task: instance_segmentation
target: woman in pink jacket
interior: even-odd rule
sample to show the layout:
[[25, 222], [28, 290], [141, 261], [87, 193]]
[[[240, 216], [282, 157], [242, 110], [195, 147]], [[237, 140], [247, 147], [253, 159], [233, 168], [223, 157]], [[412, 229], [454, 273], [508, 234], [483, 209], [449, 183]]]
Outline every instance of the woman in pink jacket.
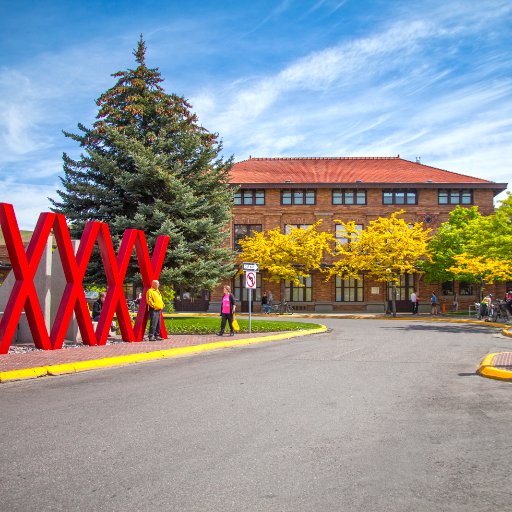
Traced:
[[230, 286], [225, 285], [224, 288], [224, 293], [221, 304], [221, 324], [220, 331], [216, 336], [223, 336], [226, 324], [226, 322], [229, 322], [230, 332], [230, 336], [234, 336], [233, 322], [233, 318], [236, 308], [235, 299], [231, 292]]

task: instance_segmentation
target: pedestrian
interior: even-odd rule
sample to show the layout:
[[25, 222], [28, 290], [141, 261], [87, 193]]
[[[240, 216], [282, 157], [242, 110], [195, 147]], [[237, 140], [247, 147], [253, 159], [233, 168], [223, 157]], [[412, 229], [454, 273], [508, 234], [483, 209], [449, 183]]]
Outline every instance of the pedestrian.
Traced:
[[216, 336], [223, 336], [225, 328], [227, 322], [229, 323], [230, 331], [230, 336], [234, 336], [233, 319], [234, 314], [236, 309], [235, 299], [231, 292], [230, 286], [226, 285], [224, 288], [224, 293], [221, 304], [221, 322], [220, 331]]
[[269, 290], [267, 294], [267, 303], [269, 307], [272, 306], [273, 300], [273, 296], [271, 291]]
[[[100, 292], [97, 300], [93, 303], [92, 318], [93, 322], [98, 322], [100, 317], [104, 302], [105, 302], [106, 294], [105, 292]], [[116, 323], [112, 320], [110, 328], [110, 335], [116, 334]]]
[[94, 302], [92, 312], [92, 319], [94, 322], [98, 322], [100, 317], [103, 305], [105, 300], [106, 294], [105, 292], [100, 292], [98, 296], [98, 299]]
[[159, 340], [163, 339], [160, 335], [161, 314], [164, 307], [164, 303], [159, 288], [159, 280], [153, 280], [151, 285], [146, 294], [146, 298], [149, 314], [149, 319], [150, 323], [148, 335], [149, 341]]
[[410, 296], [410, 298], [412, 309], [412, 313], [413, 315], [418, 313], [418, 298], [415, 290], [414, 289]]
[[480, 314], [481, 318], [485, 321], [489, 321], [490, 319], [491, 310], [491, 306], [493, 298], [493, 294], [487, 294], [482, 300], [480, 304]]
[[438, 306], [437, 297], [435, 293], [436, 292], [432, 292], [431, 299], [431, 315], [438, 315]]
[[512, 313], [512, 289], [510, 289], [507, 293], [505, 297], [506, 305], [507, 308], [511, 315]]
[[458, 297], [457, 293], [455, 293], [452, 305], [452, 310], [453, 312], [457, 312], [458, 310]]
[[264, 292], [261, 298], [261, 306], [263, 313], [268, 313], [270, 312], [270, 308], [268, 304], [268, 297], [266, 292]]

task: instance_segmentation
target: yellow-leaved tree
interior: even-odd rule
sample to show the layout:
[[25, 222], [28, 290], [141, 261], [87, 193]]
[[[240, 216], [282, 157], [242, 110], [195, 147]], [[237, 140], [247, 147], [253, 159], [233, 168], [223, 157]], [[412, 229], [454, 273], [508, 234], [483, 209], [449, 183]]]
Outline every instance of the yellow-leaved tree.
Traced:
[[349, 241], [345, 244], [337, 244], [337, 258], [330, 270], [330, 276], [338, 275], [343, 278], [359, 278], [366, 273], [377, 281], [390, 283], [392, 287], [392, 314], [396, 317], [396, 285], [400, 280], [401, 275], [418, 271], [417, 262], [421, 259], [430, 258], [427, 246], [430, 229], [425, 229], [421, 223], [408, 224], [401, 216], [405, 212], [401, 210], [386, 218], [379, 218], [373, 221], [362, 231], [358, 231], [354, 222], [334, 221], [343, 226], [346, 232], [346, 237]]
[[313, 270], [323, 270], [322, 266], [325, 252], [331, 252], [334, 239], [333, 234], [318, 231], [321, 221], [304, 228], [292, 227], [288, 233], [284, 233], [278, 228], [264, 232], [253, 232], [253, 236], [242, 239], [239, 243], [242, 251], [239, 255], [239, 261], [247, 261], [259, 263], [261, 271], [266, 271], [266, 280], [281, 283], [281, 299], [285, 297], [285, 281], [290, 281], [298, 286], [302, 286], [300, 278], [310, 275]]
[[491, 284], [497, 281], [504, 281], [512, 279], [512, 267], [503, 260], [490, 257], [475, 256], [466, 252], [455, 256], [454, 257], [455, 264], [447, 270], [452, 273], [457, 277], [472, 281], [476, 280], [480, 282], [480, 295], [482, 295], [483, 287], [485, 283]]

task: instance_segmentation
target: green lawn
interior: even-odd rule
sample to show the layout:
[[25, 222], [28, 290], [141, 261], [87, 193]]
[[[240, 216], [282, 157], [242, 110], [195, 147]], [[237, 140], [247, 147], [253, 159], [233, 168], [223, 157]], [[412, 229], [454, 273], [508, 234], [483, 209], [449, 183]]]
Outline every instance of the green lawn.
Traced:
[[[165, 319], [165, 323], [168, 334], [210, 334], [219, 332], [221, 320], [220, 317], [174, 317]], [[315, 329], [320, 327], [320, 324], [301, 322], [295, 322], [272, 320], [252, 320], [251, 325], [251, 332], [255, 333], [268, 332], [293, 331], [304, 329]], [[240, 328], [240, 332], [248, 332], [248, 319], [237, 318]], [[227, 323], [225, 332], [229, 332], [229, 327]]]

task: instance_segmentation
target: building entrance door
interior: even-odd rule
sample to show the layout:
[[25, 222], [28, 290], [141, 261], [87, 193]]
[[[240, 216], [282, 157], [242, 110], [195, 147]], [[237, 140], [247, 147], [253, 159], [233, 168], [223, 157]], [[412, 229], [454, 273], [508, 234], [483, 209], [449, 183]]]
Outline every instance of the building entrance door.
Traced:
[[[412, 312], [411, 308], [410, 295], [415, 287], [414, 284], [414, 274], [405, 274], [400, 277], [400, 282], [396, 286], [396, 312]], [[387, 286], [387, 290], [388, 310], [391, 311], [392, 291], [392, 287], [389, 283]]]

